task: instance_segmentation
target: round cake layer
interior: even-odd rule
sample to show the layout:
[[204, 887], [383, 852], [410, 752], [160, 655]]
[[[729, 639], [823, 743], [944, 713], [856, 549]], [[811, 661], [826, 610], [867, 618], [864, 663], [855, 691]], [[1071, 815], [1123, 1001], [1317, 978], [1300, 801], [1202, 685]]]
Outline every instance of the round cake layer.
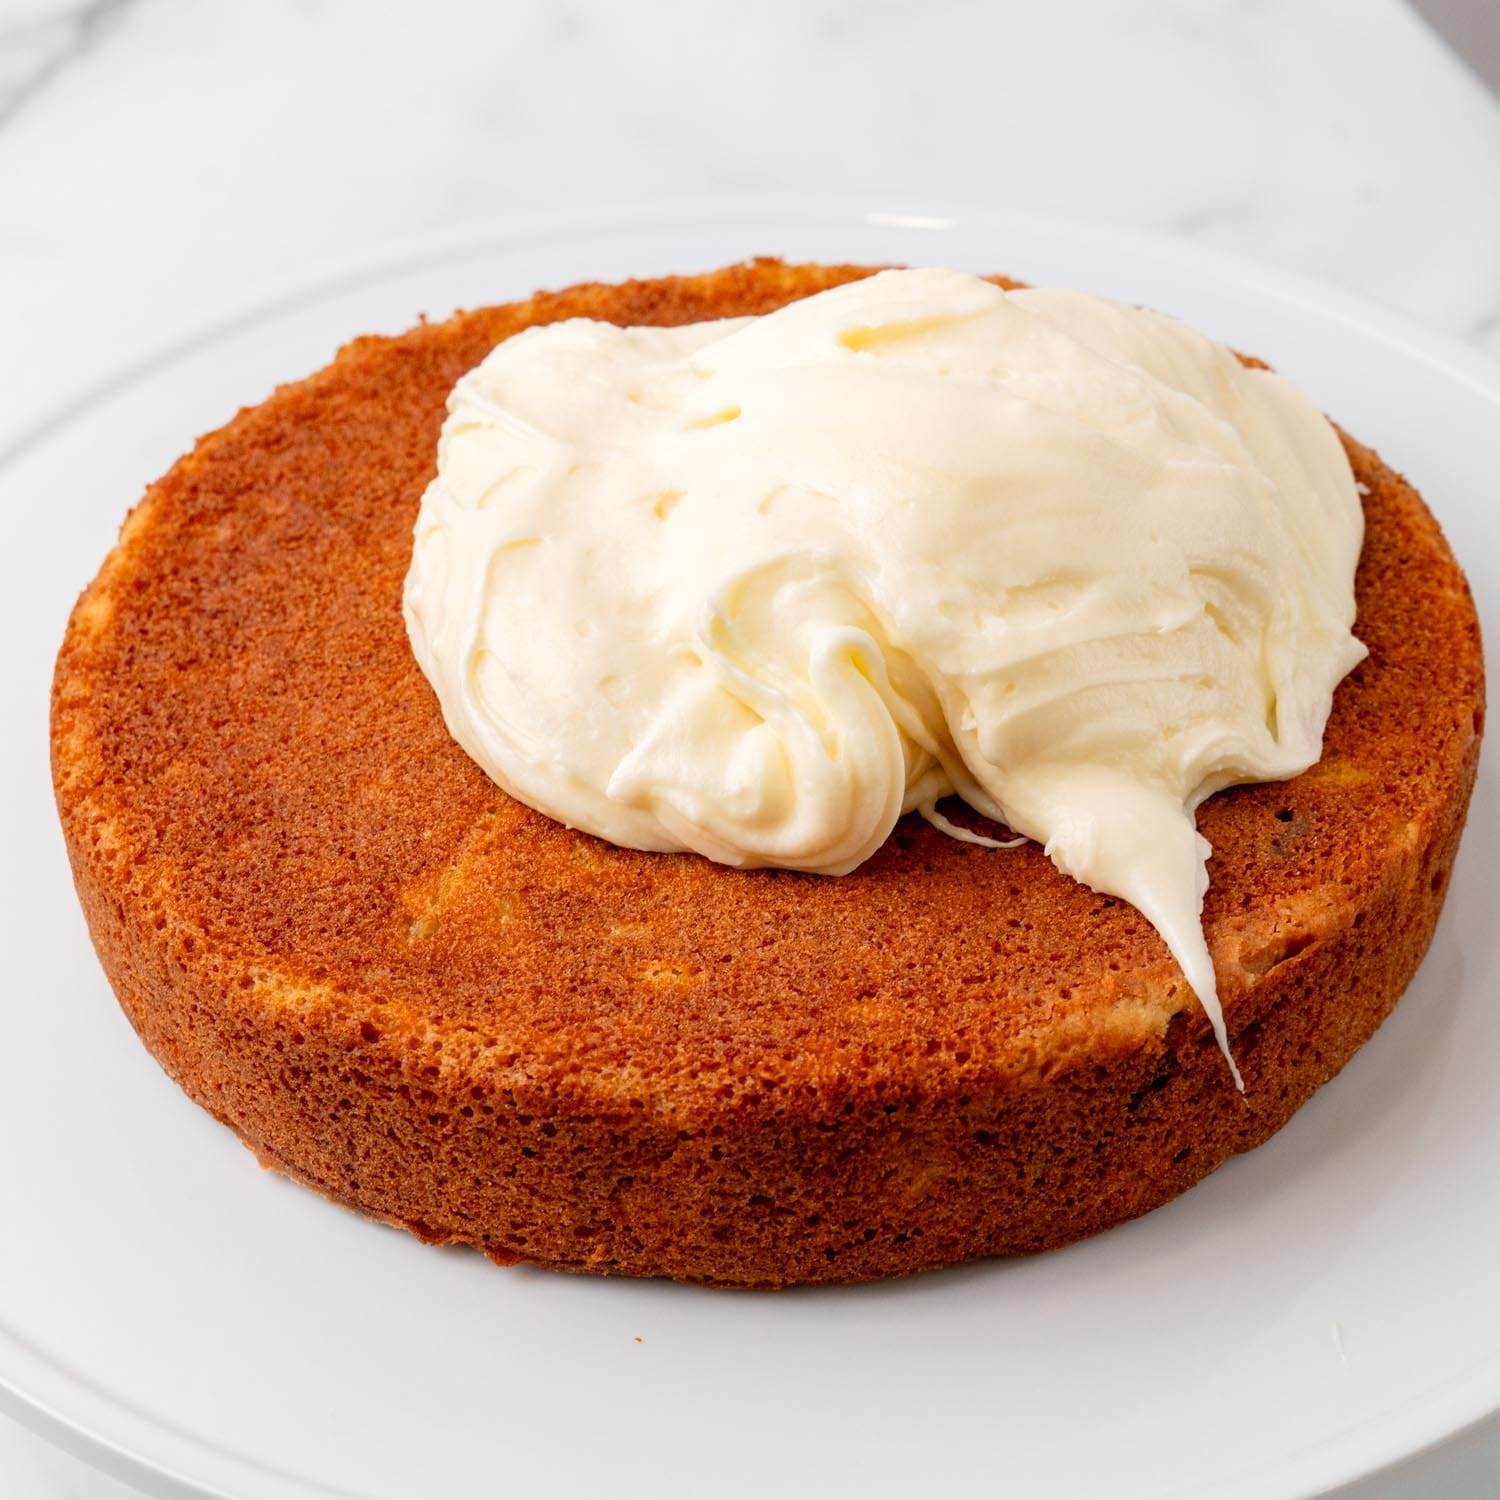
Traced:
[[867, 272], [761, 261], [694, 278], [582, 287], [350, 344], [328, 368], [236, 416], [152, 487], [73, 615], [54, 678], [53, 757], [58, 802], [79, 891], [102, 962], [131, 1021], [170, 1074], [262, 1157], [327, 1194], [431, 1239], [474, 1242], [495, 1259], [755, 1286], [871, 1277], [1062, 1244], [1159, 1205], [1273, 1131], [1369, 1037], [1407, 984], [1431, 938], [1477, 765], [1484, 685], [1477, 622], [1464, 579], [1418, 495], [1366, 448], [1347, 442], [1368, 516], [1356, 629], [1371, 655], [1338, 689], [1321, 762], [1295, 781], [1222, 792], [1198, 812], [1214, 853], [1204, 919], [1245, 1095], [1237, 1094], [1195, 999], [1144, 917], [1061, 876], [1037, 848], [982, 850], [908, 818], [874, 859], [843, 879], [723, 868], [697, 857], [624, 851], [554, 823], [501, 793], [451, 739], [405, 638], [400, 593], [449, 388], [498, 341], [526, 326], [572, 316], [666, 324], [761, 312]]

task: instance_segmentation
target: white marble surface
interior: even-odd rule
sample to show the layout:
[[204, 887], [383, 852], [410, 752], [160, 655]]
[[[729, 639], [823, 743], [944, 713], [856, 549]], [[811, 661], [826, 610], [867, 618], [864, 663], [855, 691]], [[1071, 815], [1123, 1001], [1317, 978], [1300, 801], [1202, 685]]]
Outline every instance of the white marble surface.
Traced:
[[763, 0], [748, 12], [698, 0], [624, 4], [366, 0], [88, 0], [0, 0], [0, 324], [13, 357], [0, 370], [0, 434], [14, 432], [136, 356], [304, 275], [407, 234], [511, 213], [700, 192], [838, 189], [894, 203], [916, 197], [971, 197], [1163, 228], [1320, 274], [1500, 349], [1500, 109], [1398, 0], [1096, 0], [1066, 5]]
[[[1399, 0], [1080, 0], [1066, 5], [949, 0], [764, 0], [752, 7], [699, 1], [297, 0], [0, 0], [0, 447], [115, 372], [273, 291], [408, 236], [507, 216], [703, 193], [835, 190], [890, 207], [921, 199], [968, 198], [1155, 227], [1311, 272], [1500, 351], [1500, 107]], [[1500, 1432], [1489, 1430], [1355, 1492], [1366, 1500], [1455, 1500], [1500, 1493]], [[0, 1497], [97, 1500], [126, 1494], [0, 1421]]]

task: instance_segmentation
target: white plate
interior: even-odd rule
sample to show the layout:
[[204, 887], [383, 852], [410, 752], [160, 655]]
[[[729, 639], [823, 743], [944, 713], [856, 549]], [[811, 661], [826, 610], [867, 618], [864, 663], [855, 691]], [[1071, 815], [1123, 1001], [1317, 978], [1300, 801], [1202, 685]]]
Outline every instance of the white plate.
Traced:
[[1492, 1102], [1500, 1029], [1494, 889], [1482, 866], [1500, 840], [1500, 799], [1491, 756], [1435, 947], [1392, 1021], [1278, 1138], [1164, 1210], [1066, 1252], [856, 1288], [755, 1295], [497, 1269], [473, 1253], [439, 1251], [346, 1213], [268, 1173], [166, 1080], [126, 1026], [96, 965], [71, 887], [49, 793], [44, 725], [51, 663], [70, 602], [98, 565], [127, 506], [195, 435], [325, 359], [348, 336], [580, 279], [708, 268], [750, 254], [946, 263], [1080, 285], [1160, 306], [1274, 362], [1419, 484], [1469, 569], [1494, 641], [1500, 548], [1500, 372], [1477, 354], [1325, 288], [1144, 235], [971, 209], [880, 215], [843, 204], [774, 201], [697, 204], [429, 242], [238, 321], [83, 398], [0, 460], [5, 545], [0, 550], [0, 693], [14, 715], [0, 746], [9, 824], [0, 857], [7, 946], [0, 1101], [0, 1391], [13, 1411], [121, 1475], [172, 1494], [422, 1500], [430, 1496], [923, 1495], [1284, 1497], [1309, 1494], [1375, 1470], [1500, 1407], [1500, 1117]]

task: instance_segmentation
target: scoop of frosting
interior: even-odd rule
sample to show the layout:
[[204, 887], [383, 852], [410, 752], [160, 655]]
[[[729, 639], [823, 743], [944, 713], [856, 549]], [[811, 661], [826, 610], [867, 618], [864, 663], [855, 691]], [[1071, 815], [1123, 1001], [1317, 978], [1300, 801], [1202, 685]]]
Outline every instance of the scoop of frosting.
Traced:
[[422, 500], [404, 602], [410, 639], [456, 740], [507, 792], [554, 818], [625, 847], [695, 851], [721, 863], [844, 875], [873, 855], [903, 813], [919, 808], [956, 833], [932, 805], [948, 794], [1039, 843], [1062, 872], [1136, 906], [1160, 932], [1229, 1052], [1200, 917], [1209, 848], [1194, 826], [1195, 806], [1227, 784], [1292, 777], [1317, 760], [1335, 685], [1365, 653], [1351, 633], [1363, 515], [1348, 462], [1330, 424], [1298, 388], [1170, 318], [1069, 289], [1002, 290], [968, 273], [932, 269], [884, 272], [758, 317], [659, 329], [573, 321], [528, 330], [500, 344], [451, 394], [435, 478]]

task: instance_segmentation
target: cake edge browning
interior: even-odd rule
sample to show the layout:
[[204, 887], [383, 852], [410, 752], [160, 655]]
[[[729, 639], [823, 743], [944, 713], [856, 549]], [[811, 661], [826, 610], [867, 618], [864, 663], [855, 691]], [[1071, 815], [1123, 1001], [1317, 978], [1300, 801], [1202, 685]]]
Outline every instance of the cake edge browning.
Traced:
[[[1472, 626], [1473, 733], [1443, 740], [1430, 808], [1383, 855], [1379, 878], [1356, 911], [1328, 905], [1306, 914], [1295, 933], [1236, 962], [1218, 946], [1235, 1053], [1248, 1087], [1239, 1097], [1206, 1029], [1166, 974], [1106, 1031], [1050, 1045], [1003, 1073], [954, 1065], [893, 1079], [874, 1092], [832, 1079], [817, 1095], [739, 1095], [719, 1105], [667, 1097], [646, 1077], [595, 1078], [530, 1067], [523, 1056], [493, 1062], [482, 1097], [457, 1094], [423, 1049], [393, 1044], [343, 992], [272, 970], [227, 975], [202, 960], [120, 881], [108, 816], [79, 788], [89, 780], [91, 638], [107, 624], [112, 590], [129, 586], [135, 540], [150, 526], [154, 495], [193, 471], [199, 444], [127, 519], [119, 545], [73, 612], [53, 688], [53, 775], [73, 874], [99, 958], [131, 1023], [171, 1077], [270, 1165], [344, 1204], [432, 1241], [472, 1243], [495, 1260], [741, 1286], [860, 1280], [1057, 1247], [1152, 1210], [1274, 1133], [1374, 1032], [1414, 976], [1437, 924], [1476, 771], [1484, 699], [1476, 624]], [[757, 262], [720, 272], [736, 310], [759, 311], [863, 272]], [[1347, 443], [1365, 483], [1400, 487], [1423, 519], [1429, 545], [1467, 602], [1462, 576], [1419, 498], [1369, 450]], [[577, 311], [581, 302], [564, 292], [477, 314], [497, 336]], [[574, 289], [638, 320], [680, 281]], [[308, 382], [330, 381], [375, 340], [358, 340]], [[232, 441], [237, 420], [203, 442]]]
[[[1376, 1032], [1412, 979], [1437, 926], [1478, 761], [1472, 753], [1448, 812], [1394, 860], [1361, 925], [1382, 938], [1372, 945], [1348, 925], [1303, 932], [1253, 989], [1253, 1008], [1231, 1037], [1247, 1095], [1237, 1095], [1210, 1037], [1176, 1021], [1102, 1054], [990, 1083], [843, 1100], [799, 1118], [740, 1107], [718, 1119], [653, 1118], [647, 1096], [623, 1091], [607, 1106], [584, 1089], [574, 1098], [519, 1072], [483, 1121], [481, 1141], [447, 1138], [448, 1151], [413, 1154], [413, 1143], [433, 1144], [432, 1110], [451, 1105], [399, 1057], [378, 1053], [332, 998], [261, 989], [251, 1011], [243, 995], [205, 995], [196, 976], [75, 864], [80, 895], [101, 962], [130, 1022], [170, 1077], [271, 1167], [338, 1203], [435, 1243], [471, 1243], [495, 1261], [748, 1287], [866, 1280], [1060, 1247], [1154, 1210], [1195, 1185], [1233, 1155], [1264, 1143]], [[544, 1151], [588, 1165], [582, 1187], [571, 1171], [526, 1172]], [[344, 1127], [351, 1077], [359, 1080], [362, 1127], [353, 1140]], [[924, 1191], [930, 1177], [962, 1183], [962, 1192], [935, 1196]], [[489, 1183], [465, 1187], [481, 1154]], [[837, 1226], [838, 1245], [805, 1231]]]

